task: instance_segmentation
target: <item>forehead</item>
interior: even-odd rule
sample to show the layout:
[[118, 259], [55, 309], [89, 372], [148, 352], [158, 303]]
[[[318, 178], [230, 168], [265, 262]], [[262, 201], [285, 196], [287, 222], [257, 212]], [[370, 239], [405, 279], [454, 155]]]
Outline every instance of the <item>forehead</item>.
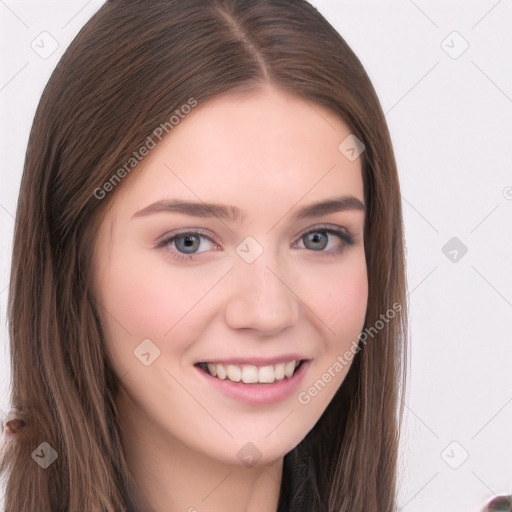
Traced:
[[234, 204], [255, 215], [273, 217], [279, 212], [283, 213], [298, 201], [311, 202], [315, 200], [345, 194], [353, 195], [363, 201], [363, 187], [360, 159], [348, 160], [338, 147], [352, 133], [344, 121], [326, 108], [313, 104], [298, 97], [270, 89], [248, 95], [228, 95], [200, 104], [177, 125], [145, 158], [137, 167], [116, 200], [119, 208], [132, 212], [152, 202], [172, 197]]

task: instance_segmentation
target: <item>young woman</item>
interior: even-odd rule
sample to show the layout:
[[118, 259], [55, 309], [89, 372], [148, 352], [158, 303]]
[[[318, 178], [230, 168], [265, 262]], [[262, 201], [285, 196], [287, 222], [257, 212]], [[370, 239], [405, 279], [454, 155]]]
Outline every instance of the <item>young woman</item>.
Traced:
[[110, 511], [390, 512], [396, 508], [396, 468], [406, 352], [406, 304], [402, 216], [396, 166], [386, 122], [374, 90], [359, 60], [332, 26], [307, 1], [273, 0], [120, 0], [107, 2], [89, 21], [66, 51], [47, 85], [33, 123], [18, 202], [9, 303], [13, 411], [6, 422], [0, 470], [6, 475], [6, 512]]

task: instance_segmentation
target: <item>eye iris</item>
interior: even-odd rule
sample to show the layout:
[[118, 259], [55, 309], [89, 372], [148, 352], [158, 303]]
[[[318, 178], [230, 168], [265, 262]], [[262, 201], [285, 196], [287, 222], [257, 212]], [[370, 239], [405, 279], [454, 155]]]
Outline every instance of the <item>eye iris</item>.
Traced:
[[[311, 249], [324, 249], [327, 245], [328, 241], [328, 237], [327, 233], [323, 232], [313, 232], [305, 235], [305, 246]], [[308, 246], [308, 242], [312, 242], [314, 246]], [[320, 247], [314, 244], [317, 244], [320, 243]]]
[[181, 251], [186, 253], [190, 252], [191, 253], [195, 252], [198, 248], [199, 244], [199, 237], [196, 235], [184, 235], [177, 238], [175, 243], [177, 248]]

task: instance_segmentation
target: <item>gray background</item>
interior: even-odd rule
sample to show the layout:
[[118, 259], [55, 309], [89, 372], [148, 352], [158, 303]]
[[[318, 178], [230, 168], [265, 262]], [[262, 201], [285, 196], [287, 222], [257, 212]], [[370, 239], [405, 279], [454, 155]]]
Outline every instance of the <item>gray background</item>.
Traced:
[[[411, 323], [411, 360], [401, 461], [400, 507], [404, 512], [478, 512], [493, 494], [512, 493], [512, 355], [511, 332], [512, 308], [512, 229], [512, 74], [510, 62], [512, 53], [512, 0], [451, 1], [395, 0], [386, 2], [317, 0], [312, 2], [334, 26], [361, 60], [373, 82], [387, 118], [399, 168], [405, 216]], [[2, 345], [0, 352], [0, 410], [6, 411], [8, 404], [9, 365], [5, 316], [15, 210], [26, 145], [34, 112], [44, 87], [59, 58], [81, 27], [103, 3], [99, 0], [47, 1], [0, 0], [1, 67], [0, 84], [1, 131], [0, 202], [0, 310]]]

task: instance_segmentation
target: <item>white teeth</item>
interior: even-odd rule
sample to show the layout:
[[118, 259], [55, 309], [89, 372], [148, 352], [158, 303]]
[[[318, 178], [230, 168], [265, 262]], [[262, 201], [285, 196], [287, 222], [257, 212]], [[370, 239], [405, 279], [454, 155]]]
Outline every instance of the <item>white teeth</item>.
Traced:
[[271, 383], [282, 380], [286, 377], [290, 379], [301, 361], [291, 361], [287, 363], [282, 363], [260, 367], [253, 365], [236, 365], [232, 364], [226, 365], [221, 364], [207, 363], [208, 370], [211, 375], [222, 380], [230, 380], [234, 382], [242, 382], [247, 384], [260, 383]]
[[235, 365], [228, 365], [226, 370], [228, 379], [235, 382], [240, 382], [241, 378], [241, 368]]
[[245, 383], [254, 383], [258, 382], [258, 369], [256, 366], [252, 365], [244, 365], [242, 368], [242, 381]]
[[217, 377], [223, 380], [225, 380], [227, 376], [227, 374], [226, 370], [223, 365], [213, 365], [217, 367], [216, 368]]
[[274, 382], [274, 367], [271, 365], [268, 366], [260, 367], [258, 372], [259, 374], [259, 382], [266, 383], [270, 383]]
[[285, 364], [283, 363], [281, 363], [274, 366], [274, 373], [275, 379], [280, 380], [281, 380], [284, 378], [285, 374]]
[[294, 361], [291, 361], [293, 362], [286, 363], [284, 367], [284, 372], [286, 376], [286, 377], [290, 378], [293, 374], [296, 366]]

